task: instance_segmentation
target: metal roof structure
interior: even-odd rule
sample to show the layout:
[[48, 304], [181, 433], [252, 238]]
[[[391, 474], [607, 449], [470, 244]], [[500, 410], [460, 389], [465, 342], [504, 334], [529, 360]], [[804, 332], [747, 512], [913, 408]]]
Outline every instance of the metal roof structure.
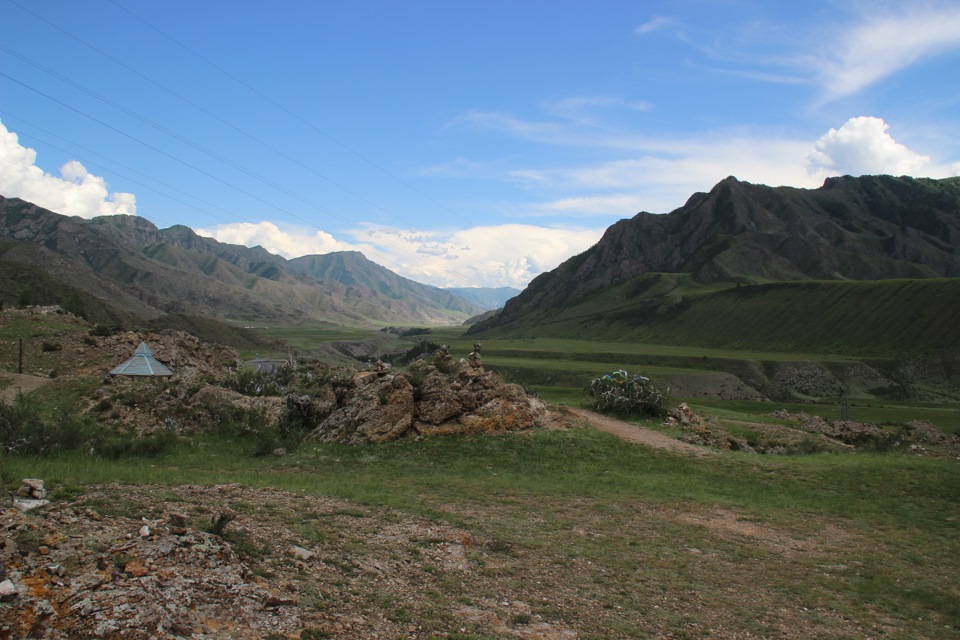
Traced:
[[120, 365], [109, 371], [110, 375], [117, 376], [121, 375], [128, 376], [152, 376], [156, 377], [169, 376], [173, 375], [172, 371], [153, 357], [153, 353], [146, 343], [142, 342], [132, 357]]

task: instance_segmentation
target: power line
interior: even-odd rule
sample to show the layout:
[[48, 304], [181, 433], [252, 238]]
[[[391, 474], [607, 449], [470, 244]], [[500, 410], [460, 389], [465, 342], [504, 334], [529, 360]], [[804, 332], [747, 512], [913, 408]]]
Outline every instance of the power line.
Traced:
[[[409, 226], [416, 233], [415, 225], [318, 171], [205, 108], [179, 93], [160, 83], [33, 11], [15, 0], [7, 0], [25, 12], [146, 81], [293, 163], [380, 211]], [[111, 0], [112, 4], [269, 103], [404, 186], [469, 224], [475, 224], [418, 189], [276, 101], [238, 77], [232, 74], [124, 7]], [[143, 122], [280, 191], [363, 232], [383, 237], [383, 232], [367, 227], [362, 227], [330, 210], [215, 153], [111, 101], [3, 46], [7, 52]], [[270, 206], [303, 223], [325, 233], [329, 232], [297, 215], [154, 147], [50, 97], [45, 96], [140, 143], [252, 198]], [[409, 256], [426, 269], [437, 266], [439, 260], [428, 260], [388, 240], [382, 242]], [[498, 244], [519, 254], [500, 238], [494, 238]], [[432, 279], [427, 274], [418, 277]], [[11, 78], [15, 82], [27, 86], [23, 83]]]
[[[0, 71], [1, 76], [113, 131], [152, 150], [237, 191], [308, 225], [333, 236], [332, 232], [326, 231], [280, 206], [250, 192], [190, 163], [115, 127], [68, 104], [5, 73]], [[381, 232], [365, 228], [288, 190], [278, 186], [280, 190], [339, 219], [343, 222], [359, 230], [380, 235], [386, 235]], [[387, 240], [382, 241], [388, 245], [419, 260], [421, 259], [406, 249]], [[271, 182], [228, 161], [230, 165], [263, 181], [267, 184]]]
[[[316, 125], [302, 117], [274, 99], [228, 71], [157, 27], [137, 14], [131, 11], [114, 0], [108, 0], [115, 6], [153, 30], [245, 88], [335, 144], [408, 189], [439, 207], [448, 213], [471, 225], [475, 224], [474, 220], [469, 220], [408, 182], [397, 176], [376, 162], [344, 143]], [[518, 253], [516, 249], [497, 239], [501, 245]]]

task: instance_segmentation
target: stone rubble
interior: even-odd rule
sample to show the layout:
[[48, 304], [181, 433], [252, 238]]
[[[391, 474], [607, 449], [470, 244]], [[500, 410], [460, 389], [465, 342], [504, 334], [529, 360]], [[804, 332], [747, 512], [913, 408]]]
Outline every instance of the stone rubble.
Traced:
[[483, 369], [477, 344], [468, 362], [455, 363], [445, 350], [438, 351], [432, 362], [416, 361], [406, 373], [393, 373], [388, 368], [362, 372], [334, 382], [335, 408], [309, 436], [320, 441], [353, 444], [384, 442], [406, 437], [420, 437], [444, 434], [494, 434], [531, 428], [548, 418], [546, 406], [540, 399], [527, 395], [519, 385], [504, 383], [496, 373]]
[[[128, 486], [110, 485], [86, 488], [88, 492], [71, 502], [55, 500], [48, 508], [26, 515], [8, 507], [0, 510], [0, 639], [266, 640], [405, 638], [420, 640], [442, 637], [449, 628], [447, 613], [437, 610], [436, 594], [455, 585], [485, 593], [516, 560], [482, 534], [429, 519], [325, 497], [234, 485]], [[504, 638], [575, 639], [576, 633], [561, 624], [533, 618], [529, 626], [513, 627], [509, 620], [519, 612], [530, 613], [509, 589], [511, 603], [498, 605], [476, 596], [476, 606], [484, 608], [483, 624]], [[211, 514], [235, 515], [219, 536], [198, 528], [213, 524]], [[138, 535], [148, 525], [150, 536]]]
[[[184, 638], [262, 638], [274, 632], [288, 637], [303, 626], [295, 610], [280, 607], [290, 600], [261, 586], [222, 538], [202, 531], [169, 525], [164, 519], [150, 520], [145, 524], [125, 518], [93, 516], [91, 511], [57, 502], [43, 513], [41, 519], [11, 510], [0, 511], [0, 535], [5, 536], [2, 555], [5, 580], [0, 585], [0, 601], [11, 602], [0, 609], [0, 638], [121, 638], [170, 640]], [[181, 518], [170, 518], [170, 522], [185, 524]]]

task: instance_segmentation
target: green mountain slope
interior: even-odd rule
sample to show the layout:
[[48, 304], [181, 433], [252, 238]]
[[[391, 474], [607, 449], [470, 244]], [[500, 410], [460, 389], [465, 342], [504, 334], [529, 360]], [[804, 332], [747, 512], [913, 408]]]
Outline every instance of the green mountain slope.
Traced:
[[905, 353], [950, 348], [960, 342], [960, 270], [960, 179], [928, 180], [871, 176], [828, 180], [821, 189], [808, 190], [750, 185], [728, 177], [707, 194], [696, 194], [681, 208], [667, 215], [640, 214], [611, 226], [597, 245], [534, 280], [523, 293], [509, 301], [501, 313], [472, 327], [470, 334], [505, 336], [551, 335], [573, 337], [661, 341], [669, 343], [773, 349], [867, 353]]
[[288, 268], [293, 272], [329, 286], [336, 285], [347, 299], [361, 297], [373, 304], [382, 305], [390, 309], [403, 310], [408, 314], [421, 313], [432, 313], [430, 322], [444, 324], [456, 321], [464, 314], [472, 315], [480, 311], [479, 307], [446, 290], [426, 285], [404, 278], [365, 258], [361, 252], [349, 251], [298, 257], [288, 261]]
[[484, 288], [483, 287], [458, 287], [447, 289], [448, 291], [478, 306], [484, 310], [492, 310], [501, 308], [511, 298], [519, 294], [521, 290], [510, 287]]
[[230, 320], [291, 325], [309, 321], [355, 325], [459, 323], [478, 312], [478, 308], [451, 294], [404, 279], [356, 254], [353, 258], [350, 284], [332, 278], [320, 279], [258, 247], [251, 249], [200, 237], [184, 226], [160, 230], [145, 219], [129, 216], [112, 216], [86, 220], [58, 215], [21, 200], [0, 198], [0, 237], [6, 240], [3, 261], [44, 272], [50, 279], [104, 301], [122, 312], [146, 319], [166, 314], [190, 314]]

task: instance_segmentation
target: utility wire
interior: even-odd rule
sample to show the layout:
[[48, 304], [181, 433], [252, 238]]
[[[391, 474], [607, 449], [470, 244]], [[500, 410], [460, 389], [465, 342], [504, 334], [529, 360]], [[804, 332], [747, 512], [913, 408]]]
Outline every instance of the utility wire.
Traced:
[[[311, 222], [300, 217], [286, 209], [202, 169], [155, 146], [121, 130], [62, 101], [5, 73], [0, 71], [1, 76], [113, 131], [148, 148], [243, 194], [319, 230], [324, 231]], [[383, 235], [383, 232], [365, 228], [283, 188], [277, 187], [282, 191], [341, 220], [345, 223], [361, 231]], [[383, 240], [384, 244], [391, 246], [401, 252], [412, 256], [418, 260], [422, 259], [407, 249], [388, 240]], [[270, 182], [236, 165], [236, 168], [269, 184]], [[346, 244], [357, 245], [348, 242]]]
[[[467, 219], [460, 214], [385, 168], [381, 165], [339, 140], [316, 125], [302, 117], [274, 99], [204, 56], [114, 0], [108, 0], [115, 6], [194, 56], [301, 123], [395, 181], [420, 196], [434, 204], [443, 210], [470, 225], [475, 225], [475, 221]], [[499, 243], [519, 254], [520, 252], [506, 244], [500, 239], [496, 239]]]
[[[15, 0], [7, 0], [12, 4], [50, 26], [148, 82], [174, 96], [196, 109], [256, 142], [266, 148], [382, 212], [407, 225], [416, 233], [415, 225], [287, 154], [160, 83], [40, 15]], [[232, 74], [124, 7], [111, 0], [115, 6], [263, 99], [409, 189], [469, 224], [475, 224], [457, 213], [311, 123], [241, 79]], [[203, 148], [168, 130], [90, 91], [3, 46], [6, 51], [138, 119], [264, 182], [269, 185], [322, 211], [364, 232], [376, 235], [382, 233], [372, 228], [362, 227], [317, 204], [303, 198], [289, 190], [243, 168], [215, 153]], [[325, 233], [330, 233], [315, 224], [205, 172], [147, 144], [147, 146], [241, 192]], [[384, 242], [428, 267], [434, 266], [438, 260], [428, 260], [388, 241]], [[502, 239], [496, 239], [502, 246], [511, 249]], [[101, 122], [105, 126], [125, 134]], [[417, 277], [430, 277], [425, 274]]]

